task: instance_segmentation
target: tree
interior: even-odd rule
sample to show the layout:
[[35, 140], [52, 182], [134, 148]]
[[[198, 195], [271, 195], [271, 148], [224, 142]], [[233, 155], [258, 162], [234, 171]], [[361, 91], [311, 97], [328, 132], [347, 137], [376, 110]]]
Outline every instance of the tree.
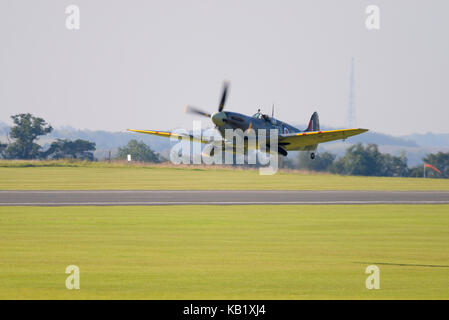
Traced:
[[7, 144], [4, 144], [0, 142], [0, 158], [5, 158], [5, 151], [7, 147]]
[[34, 159], [39, 158], [41, 146], [34, 142], [40, 136], [45, 135], [51, 132], [53, 128], [45, 122], [43, 118], [35, 117], [29, 113], [25, 114], [18, 114], [11, 117], [15, 125], [10, 129], [10, 137], [16, 140], [10, 144], [9, 144], [5, 151], [6, 158], [13, 159]]
[[127, 145], [118, 149], [118, 153], [117, 158], [123, 160], [127, 159], [127, 155], [130, 154], [132, 159], [136, 161], [149, 162], [158, 163], [162, 162], [162, 158], [156, 153], [147, 145], [143, 141], [139, 142], [134, 139], [129, 141]]
[[328, 171], [329, 168], [333, 163], [336, 157], [335, 155], [329, 152], [320, 152], [316, 154], [315, 159], [311, 160], [308, 152], [300, 152], [299, 159], [299, 163], [298, 168], [303, 169], [315, 171]]
[[402, 153], [400, 157], [389, 155], [391, 154], [383, 154], [382, 157], [382, 169], [380, 173], [381, 176], [407, 176], [408, 174], [407, 157], [406, 159], [405, 153]]
[[55, 159], [66, 158], [70, 158], [94, 161], [93, 150], [94, 152], [96, 148], [96, 143], [84, 140], [78, 139], [74, 141], [69, 140], [65, 139], [58, 139], [52, 143], [49, 149], [42, 154], [45, 158], [49, 157]]
[[423, 165], [420, 165], [409, 169], [408, 172], [408, 177], [417, 177], [421, 178], [423, 177], [423, 173], [424, 169], [423, 170]]
[[407, 175], [407, 159], [403, 153], [400, 157], [379, 153], [378, 146], [374, 144], [370, 144], [365, 147], [360, 143], [357, 144], [353, 145], [346, 150], [345, 156], [339, 159], [331, 166], [330, 171], [334, 173], [352, 175], [377, 176], [402, 176]]
[[331, 172], [342, 174], [353, 175], [357, 175], [374, 176], [379, 175], [382, 170], [382, 154], [378, 150], [378, 146], [374, 144], [369, 144], [366, 148], [360, 143], [358, 143], [349, 147], [346, 151], [345, 156], [337, 160], [334, 165], [331, 169]]

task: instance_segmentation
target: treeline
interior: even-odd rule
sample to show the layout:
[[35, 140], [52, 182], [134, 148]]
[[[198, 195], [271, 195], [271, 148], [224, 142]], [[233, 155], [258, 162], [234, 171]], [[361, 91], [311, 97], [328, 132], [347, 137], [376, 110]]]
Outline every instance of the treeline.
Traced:
[[0, 142], [0, 158], [7, 159], [21, 159], [25, 160], [40, 159], [52, 159], [71, 158], [85, 160], [94, 160], [93, 151], [95, 151], [95, 143], [79, 139], [73, 141], [66, 139], [58, 139], [52, 143], [48, 149], [44, 151], [40, 145], [36, 143], [39, 137], [51, 133], [54, 129], [43, 118], [36, 117], [29, 113], [24, 114], [19, 114], [11, 116], [13, 120], [14, 126], [10, 129], [9, 136], [14, 141], [7, 144]]
[[[96, 143], [80, 139], [73, 140], [65, 139], [57, 139], [51, 144], [47, 150], [43, 150], [41, 146], [35, 142], [41, 137], [51, 133], [54, 129], [43, 118], [36, 117], [29, 113], [11, 116], [14, 126], [10, 129], [9, 136], [14, 141], [9, 143], [0, 143], [0, 158], [5, 159], [18, 159], [22, 160], [43, 159], [67, 159], [67, 158], [93, 161], [95, 160], [93, 152], [96, 150]], [[158, 163], [165, 160], [152, 150], [145, 143], [134, 140], [130, 140], [127, 146], [119, 148], [116, 159], [126, 159], [128, 154], [131, 154], [133, 160]]]
[[[404, 153], [399, 156], [388, 155], [380, 152], [377, 145], [373, 144], [363, 145], [359, 143], [348, 147], [343, 157], [337, 158], [334, 154], [327, 152], [317, 153], [315, 159], [311, 160], [307, 152], [301, 152], [297, 163], [295, 164], [291, 161], [286, 164], [291, 168], [302, 169], [320, 172], [327, 172], [345, 175], [397, 177], [424, 177], [424, 165], [409, 168], [407, 164], [407, 158]], [[433, 178], [449, 178], [449, 153], [440, 152], [435, 154], [429, 154], [423, 158], [423, 162], [437, 168], [440, 172], [430, 168], [426, 168], [426, 176]]]

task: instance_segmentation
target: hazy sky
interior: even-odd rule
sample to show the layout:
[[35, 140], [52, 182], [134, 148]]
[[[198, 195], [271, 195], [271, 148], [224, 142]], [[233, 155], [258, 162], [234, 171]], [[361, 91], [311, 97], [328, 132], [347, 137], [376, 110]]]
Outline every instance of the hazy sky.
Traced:
[[[44, 118], [54, 126], [69, 125], [78, 128], [120, 131], [129, 128], [150, 129], [191, 128], [196, 117], [183, 113], [185, 104], [192, 104], [211, 112], [217, 109], [222, 79], [231, 80], [231, 89], [226, 109], [252, 115], [260, 107], [269, 114], [273, 102], [276, 106], [276, 117], [291, 123], [306, 123], [314, 110], [319, 111], [321, 124], [337, 127], [346, 126], [347, 118], [351, 56], [355, 58], [355, 97], [357, 126], [391, 134], [426, 133], [449, 133], [449, 1], [396, 1], [328, 0], [287, 1], [181, 0], [177, 1], [45, 0], [0, 0], [0, 120], [10, 123], [9, 115], [28, 111]], [[368, 30], [365, 26], [367, 5], [377, 5], [380, 9], [380, 30]], [[66, 7], [73, 4], [80, 8], [80, 30], [66, 29]]]

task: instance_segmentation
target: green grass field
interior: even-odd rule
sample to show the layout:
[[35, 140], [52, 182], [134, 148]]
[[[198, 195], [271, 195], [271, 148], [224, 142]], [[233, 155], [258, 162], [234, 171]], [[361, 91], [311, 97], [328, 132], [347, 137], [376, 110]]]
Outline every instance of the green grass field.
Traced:
[[[449, 299], [449, 205], [324, 205], [320, 206], [184, 206], [110, 207], [0, 207], [0, 299], [132, 299], [445, 299]], [[302, 172], [281, 172], [272, 176], [262, 176], [255, 170], [195, 167], [148, 166], [136, 164], [111, 163], [0, 161], [0, 190], [77, 190], [126, 189], [205, 190], [220, 189], [249, 190], [449, 190], [449, 180], [441, 179], [352, 177]], [[73, 263], [81, 269], [81, 290], [66, 290], [65, 285], [65, 268]], [[375, 264], [381, 269], [381, 290], [366, 290], [365, 267]]]
[[[95, 298], [200, 299], [449, 299], [449, 205], [391, 205], [327, 206], [186, 206], [132, 207], [0, 207], [0, 299], [91, 299]], [[72, 264], [79, 266], [81, 275], [81, 290], [67, 290], [65, 286], [65, 267]], [[381, 290], [369, 290], [365, 289], [365, 267], [373, 264], [380, 268]]]
[[121, 164], [91, 163], [39, 162], [22, 162], [0, 161], [0, 190], [104, 190], [108, 189], [147, 190], [161, 189], [168, 190], [220, 190], [230, 189], [239, 190], [341, 190], [449, 190], [449, 179], [395, 178], [342, 176], [337, 175], [290, 172], [281, 171], [274, 175], [265, 176], [259, 174], [258, 170], [248, 170], [216, 169], [210, 167], [188, 168], [182, 167], [146, 166]]

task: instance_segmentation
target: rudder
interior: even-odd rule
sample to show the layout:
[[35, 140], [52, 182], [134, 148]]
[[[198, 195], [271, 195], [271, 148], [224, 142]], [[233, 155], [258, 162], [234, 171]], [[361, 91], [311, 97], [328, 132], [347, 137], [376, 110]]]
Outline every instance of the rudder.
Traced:
[[314, 112], [312, 115], [307, 128], [305, 131], [319, 131], [320, 129], [319, 121], [319, 117], [317, 112]]

